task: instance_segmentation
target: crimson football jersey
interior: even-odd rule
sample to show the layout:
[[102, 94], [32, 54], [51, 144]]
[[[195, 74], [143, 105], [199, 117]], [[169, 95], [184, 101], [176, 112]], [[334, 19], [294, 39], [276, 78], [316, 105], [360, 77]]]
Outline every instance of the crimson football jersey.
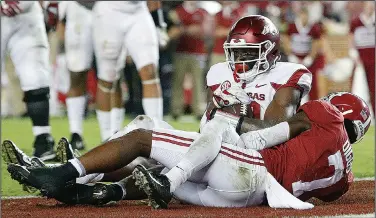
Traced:
[[350, 172], [353, 159], [352, 147], [350, 143], [343, 123], [344, 119], [341, 113], [334, 106], [324, 101], [319, 100], [308, 102], [298, 109], [306, 113], [311, 122], [311, 129], [302, 133], [298, 136], [281, 145], [266, 149], [260, 151], [268, 170], [276, 179], [280, 184], [295, 196], [303, 200], [315, 197], [325, 201], [329, 201], [334, 200], [343, 195], [348, 189], [349, 185], [347, 176]]
[[[204, 40], [203, 39], [195, 38], [191, 36], [183, 34], [179, 39], [178, 42], [179, 40], [176, 50], [177, 52], [182, 53], [204, 54], [206, 53]], [[200, 8], [199, 8], [193, 12], [191, 12], [187, 11], [182, 5], [176, 8], [176, 12], [182, 25], [185, 28], [190, 25], [196, 24], [197, 25], [202, 25], [202, 23], [207, 15], [207, 13], [204, 9]]]

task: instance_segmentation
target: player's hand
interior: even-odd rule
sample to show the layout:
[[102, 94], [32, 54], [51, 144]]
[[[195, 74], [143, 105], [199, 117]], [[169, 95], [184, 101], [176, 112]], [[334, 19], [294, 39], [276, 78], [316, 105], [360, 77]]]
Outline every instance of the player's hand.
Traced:
[[22, 12], [22, 11], [19, 6], [19, 1], [4, 0], [6, 1], [1, 1], [1, 13], [6, 16], [11, 17], [12, 17]]
[[58, 2], [48, 2], [45, 9], [46, 13], [45, 17], [47, 26], [51, 29], [56, 29], [56, 28], [58, 21]]
[[160, 48], [165, 48], [167, 45], [169, 41], [169, 37], [167, 32], [166, 29], [157, 27], [157, 31], [159, 43]]
[[236, 104], [247, 104], [247, 105], [251, 103], [251, 99], [245, 91], [239, 84], [235, 83], [232, 84], [230, 81], [224, 81], [213, 93], [213, 102], [216, 107], [219, 108]]
[[309, 56], [307, 56], [303, 59], [302, 64], [306, 67], [310, 67], [311, 66], [313, 62], [313, 58]]
[[299, 58], [296, 56], [292, 54], [288, 56], [288, 61], [294, 63], [300, 63], [301, 62]]

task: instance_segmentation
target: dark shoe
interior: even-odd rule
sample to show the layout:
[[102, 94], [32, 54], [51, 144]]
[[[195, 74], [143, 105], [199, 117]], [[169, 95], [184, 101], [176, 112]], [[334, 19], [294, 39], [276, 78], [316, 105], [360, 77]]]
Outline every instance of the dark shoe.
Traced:
[[[17, 147], [13, 142], [9, 140], [5, 140], [2, 144], [2, 156], [5, 163], [10, 164], [17, 164], [21, 166], [30, 167], [37, 167], [41, 165], [32, 160], [34, 159], [32, 158], [31, 158], [24, 153], [23, 154], [22, 150]], [[30, 193], [34, 193], [38, 190], [36, 188], [23, 184], [23, 190]]]
[[13, 142], [9, 140], [5, 140], [2, 144], [2, 149], [1, 147], [2, 155], [3, 159], [5, 163], [10, 164], [17, 164], [23, 166], [29, 167], [32, 166], [31, 160], [30, 157], [23, 153]]
[[123, 192], [120, 186], [116, 184], [109, 184], [97, 183], [93, 185], [79, 184], [75, 184], [72, 186], [67, 188], [66, 187], [64, 191], [60, 192], [61, 194], [56, 196], [55, 199], [66, 204], [75, 205], [75, 204], [86, 205], [95, 205], [100, 206], [104, 205], [121, 200], [123, 196]]
[[70, 143], [71, 145], [73, 150], [78, 149], [76, 150], [81, 150], [85, 149], [85, 146], [82, 138], [78, 133], [74, 133], [71, 135], [71, 139]]
[[135, 185], [144, 191], [148, 196], [151, 205], [154, 209], [167, 208], [168, 204], [172, 198], [172, 194], [170, 191], [170, 183], [168, 179], [165, 175], [154, 173], [156, 172], [148, 171], [143, 165], [138, 165], [133, 172], [133, 178], [136, 180]]
[[80, 157], [80, 155], [78, 151], [76, 149], [75, 152], [74, 152], [71, 145], [66, 138], [61, 138], [58, 143], [56, 150], [57, 159], [59, 159], [62, 164], [66, 163], [71, 159]]
[[28, 168], [28, 169], [24, 166], [13, 164], [9, 164], [7, 169], [10, 174], [12, 179], [17, 180], [21, 184], [25, 184], [31, 186], [40, 190], [43, 196], [52, 197], [58, 196], [60, 192], [64, 190], [64, 188], [71, 186], [75, 183], [75, 177], [78, 173], [76, 172], [74, 167], [70, 163], [57, 167], [33, 168]]
[[53, 149], [54, 147], [54, 141], [51, 135], [49, 134], [41, 134], [36, 137], [34, 143], [34, 151], [33, 156], [40, 158], [43, 161], [53, 160], [56, 156], [56, 155]]

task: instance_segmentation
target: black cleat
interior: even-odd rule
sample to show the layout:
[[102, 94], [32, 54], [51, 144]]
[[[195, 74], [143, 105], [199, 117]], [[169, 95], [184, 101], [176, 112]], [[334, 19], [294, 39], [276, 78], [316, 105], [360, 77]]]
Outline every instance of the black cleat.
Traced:
[[135, 185], [144, 191], [148, 196], [151, 205], [154, 209], [158, 209], [162, 208], [166, 209], [168, 205], [172, 198], [172, 194], [170, 191], [170, 183], [168, 179], [165, 175], [154, 173], [156, 172], [148, 171], [143, 165], [138, 165], [133, 172], [133, 178], [136, 180]]
[[70, 160], [74, 158], [77, 158], [81, 156], [78, 151], [78, 150], [73, 151], [71, 144], [70, 144], [66, 138], [61, 138], [56, 148], [56, 154], [61, 163], [66, 163]]
[[7, 169], [10, 174], [12, 179], [17, 180], [21, 184], [25, 184], [33, 187], [40, 190], [43, 196], [52, 197], [58, 196], [62, 190], [63, 192], [65, 188], [71, 186], [74, 182], [72, 174], [73, 170], [75, 170], [73, 166], [64, 165], [57, 167], [33, 168], [28, 168], [15, 164], [9, 164]]
[[85, 147], [82, 137], [77, 133], [73, 133], [71, 136], [70, 144], [71, 144], [73, 150], [78, 149], [76, 150], [81, 150], [85, 149]]
[[2, 148], [1, 148], [3, 160], [8, 164], [17, 164], [22, 166], [31, 167], [32, 165], [30, 157], [23, 153], [23, 151], [16, 146], [13, 142], [9, 140], [5, 140], [2, 144]]
[[97, 183], [93, 185], [79, 184], [75, 184], [70, 187], [65, 188], [61, 193], [54, 198], [63, 203], [73, 205], [79, 204], [80, 205], [94, 205], [101, 206], [113, 203], [118, 201], [122, 199], [123, 192], [120, 186], [116, 184], [109, 184]]
[[42, 160], [37, 157], [31, 157], [31, 162], [34, 167], [46, 167], [46, 165]]
[[55, 159], [56, 155], [53, 149], [54, 147], [54, 141], [51, 135], [47, 133], [45, 134], [43, 134], [36, 136], [34, 143], [34, 151], [33, 156], [40, 158], [42, 161], [46, 161]]
[[[5, 163], [10, 164], [17, 164], [21, 166], [30, 167], [30, 168], [43, 166], [44, 164], [42, 161], [35, 157], [31, 158], [27, 155], [20, 149], [11, 141], [9, 140], [5, 140], [2, 144], [2, 156]], [[30, 193], [34, 193], [38, 190], [36, 188], [23, 184], [23, 190]]]

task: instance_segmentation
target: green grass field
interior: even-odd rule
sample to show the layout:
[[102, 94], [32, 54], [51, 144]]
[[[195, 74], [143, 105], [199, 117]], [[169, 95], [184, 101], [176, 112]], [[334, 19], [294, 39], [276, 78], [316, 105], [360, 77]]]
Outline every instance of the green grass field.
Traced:
[[[374, 145], [374, 127], [371, 127], [364, 139], [353, 147], [354, 155], [353, 171], [356, 177], [374, 177], [375, 150]], [[1, 141], [9, 139], [15, 142], [26, 154], [31, 155], [32, 151], [33, 136], [31, 130], [31, 123], [29, 119], [3, 119], [1, 122]], [[1, 192], [2, 196], [14, 196], [31, 195], [28, 193], [23, 191], [21, 186], [15, 181], [11, 179], [6, 169], [6, 165], [1, 159], [1, 173], [2, 177], [1, 184]], [[100, 136], [98, 124], [96, 118], [92, 117], [84, 121], [84, 138], [87, 146], [87, 150], [97, 145], [100, 141]], [[69, 130], [67, 118], [51, 118], [52, 134], [57, 142], [62, 136], [69, 137]], [[199, 127], [199, 122], [189, 123], [180, 123], [171, 121], [170, 124], [178, 129], [190, 131], [197, 131]], [[127, 119], [124, 123], [125, 125], [131, 120]]]

